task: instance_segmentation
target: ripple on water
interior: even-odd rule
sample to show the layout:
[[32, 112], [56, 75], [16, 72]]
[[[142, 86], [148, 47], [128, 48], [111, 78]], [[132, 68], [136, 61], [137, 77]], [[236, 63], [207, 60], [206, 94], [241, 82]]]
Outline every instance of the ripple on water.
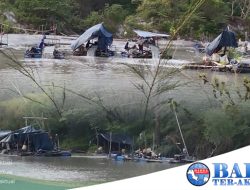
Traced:
[[[112, 160], [106, 159], [77, 158], [70, 158], [64, 159], [58, 158], [36, 157], [16, 157], [0, 156], [1, 171], [9, 171], [8, 174], [25, 177], [37, 179], [59, 181], [66, 181], [70, 182], [74, 181], [89, 182], [101, 182], [110, 181], [132, 177], [153, 172], [165, 169], [172, 167], [173, 166], [168, 164], [150, 163], [145, 163], [143, 164], [135, 162], [117, 162]], [[11, 163], [9, 164], [3, 164], [5, 163]]]

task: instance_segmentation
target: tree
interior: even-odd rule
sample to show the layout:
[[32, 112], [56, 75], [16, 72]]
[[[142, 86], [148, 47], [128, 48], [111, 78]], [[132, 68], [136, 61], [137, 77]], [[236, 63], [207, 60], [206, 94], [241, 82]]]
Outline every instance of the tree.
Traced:
[[83, 24], [85, 28], [92, 26], [101, 22], [104, 22], [106, 27], [112, 32], [114, 33], [118, 32], [119, 28], [119, 26], [123, 24], [123, 22], [128, 14], [128, 12], [127, 10], [123, 8], [123, 6], [118, 4], [114, 4], [110, 6], [107, 3], [103, 10], [99, 11], [100, 12], [92, 11], [90, 14], [85, 20], [84, 18]]
[[70, 6], [71, 0], [56, 0], [52, 1], [48, 0], [36, 0], [32, 1], [26, 0], [17, 0], [15, 3], [16, 10], [17, 16], [20, 22], [24, 23], [28, 23], [33, 26], [35, 27], [39, 27], [41, 25], [47, 26], [48, 29], [51, 26], [56, 24], [59, 30], [63, 30], [67, 27], [71, 26], [71, 22], [74, 15], [72, 15], [73, 9], [71, 5]]
[[[148, 0], [143, 0], [141, 4], [139, 6], [137, 10], [137, 13], [140, 18], [145, 22], [152, 27], [152, 25], [157, 29], [159, 29], [165, 25], [171, 25], [169, 23], [173, 22], [174, 17], [171, 17], [171, 4], [169, 0], [152, 0], [154, 1]], [[167, 32], [169, 31], [171, 26], [168, 27], [170, 28], [167, 28]]]
[[248, 0], [232, 0], [231, 3], [231, 16], [235, 16], [233, 15], [240, 16], [242, 19], [246, 20], [249, 16], [250, 10], [250, 1]]
[[[145, 132], [152, 123], [148, 121], [148, 116], [149, 112], [154, 113], [155, 121], [156, 141], [160, 142], [158, 133], [160, 132], [158, 119], [160, 118], [160, 112], [162, 105], [166, 104], [169, 100], [166, 94], [170, 91], [176, 88], [180, 85], [180, 82], [178, 81], [173, 82], [172, 79], [179, 70], [174, 68], [172, 69], [162, 69], [161, 65], [164, 61], [160, 59], [159, 61], [156, 61], [154, 66], [147, 68], [146, 72], [143, 68], [129, 65], [128, 66], [132, 71], [142, 82], [138, 84], [134, 84], [137, 89], [143, 94], [144, 99], [144, 103], [143, 107], [144, 111], [142, 123], [141, 130]], [[204, 0], [199, 0], [191, 6], [187, 12], [181, 18], [173, 33], [169, 43], [166, 46], [163, 53], [168, 51], [170, 47], [172, 41], [183, 27], [187, 24], [192, 16], [200, 7], [204, 2]], [[163, 4], [158, 0], [150, 1], [144, 0], [142, 4], [144, 3], [152, 8], [156, 5], [164, 5], [168, 6], [169, 1], [165, 0]], [[145, 16], [154, 16], [158, 18], [157, 14], [154, 10], [146, 13]]]
[[182, 35], [183, 34], [188, 31], [187, 36], [189, 34], [192, 29], [194, 33], [196, 38], [201, 36], [203, 34], [216, 34], [226, 27], [228, 24], [228, 19], [230, 14], [229, 11], [228, 4], [226, 3], [222, 0], [211, 0], [209, 1], [205, 1], [205, 2], [201, 7], [199, 11], [197, 11], [197, 14], [193, 15], [193, 16], [188, 26], [184, 28], [183, 29]]

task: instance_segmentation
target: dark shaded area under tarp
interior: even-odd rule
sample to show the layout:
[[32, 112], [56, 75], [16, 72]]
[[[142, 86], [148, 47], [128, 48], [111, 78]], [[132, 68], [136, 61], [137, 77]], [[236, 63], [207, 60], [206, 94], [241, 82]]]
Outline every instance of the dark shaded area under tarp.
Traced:
[[225, 30], [218, 36], [209, 44], [208, 45], [205, 50], [206, 54], [208, 54], [210, 56], [214, 53], [216, 53], [220, 51], [223, 47], [231, 47], [235, 48], [239, 46], [238, 45], [236, 38], [235, 33], [231, 31], [228, 28]]
[[20, 146], [27, 145], [29, 151], [34, 152], [32, 151], [36, 152], [39, 150], [44, 150], [49, 151], [53, 150], [53, 143], [47, 132], [45, 132], [39, 129], [35, 129], [35, 128], [31, 126], [28, 126], [17, 130], [10, 133], [4, 138], [0, 141], [0, 143], [8, 143], [13, 150], [13, 148], [18, 149], [22, 147]]
[[122, 149], [130, 149], [133, 143], [133, 141], [131, 137], [127, 135], [121, 134], [114, 134], [112, 133], [110, 137], [110, 133], [101, 133], [98, 135], [99, 145], [103, 146], [105, 152], [108, 152], [109, 148], [110, 141], [112, 142], [111, 146], [111, 150], [114, 151], [120, 151]]
[[74, 50], [75, 50], [81, 46], [83, 44], [95, 38], [98, 38], [98, 44], [97, 42], [98, 49], [102, 51], [106, 51], [111, 44], [112, 44], [113, 40], [113, 35], [105, 29], [102, 23], [101, 23], [94, 26], [93, 26], [87, 30], [75, 41], [71, 44], [71, 48]]

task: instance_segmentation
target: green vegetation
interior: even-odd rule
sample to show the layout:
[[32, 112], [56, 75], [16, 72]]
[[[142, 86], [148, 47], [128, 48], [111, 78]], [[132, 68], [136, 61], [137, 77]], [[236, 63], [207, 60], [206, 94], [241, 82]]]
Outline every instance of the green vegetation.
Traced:
[[[5, 0], [0, 2], [0, 21], [6, 20], [4, 13], [10, 11], [14, 12], [19, 23], [29, 28], [50, 30], [52, 26], [57, 26], [57, 32], [62, 32], [70, 34], [75, 32], [79, 33], [92, 25], [103, 21], [107, 27], [119, 36], [130, 35], [131, 29], [138, 28], [138, 29], [157, 30], [163, 32], [169, 33], [173, 32], [180, 21], [181, 16], [191, 8], [196, 2], [196, 0], [107, 0], [56, 0], [52, 1], [48, 0]], [[249, 24], [250, 18], [249, 11], [250, 7], [248, 2], [243, 0], [207, 0], [192, 17], [188, 24], [177, 34], [186, 38], [197, 38], [202, 39], [216, 34], [228, 25], [232, 26], [240, 36], [244, 36], [244, 32], [249, 30]]]
[[[150, 100], [146, 120], [142, 126], [142, 121], [145, 109], [145, 103], [142, 97], [141, 103], [130, 105], [121, 105], [114, 102], [111, 104], [105, 101], [98, 105], [90, 104], [84, 101], [79, 106], [74, 108], [66, 107], [61, 118], [56, 112], [53, 106], [44, 95], [26, 95], [34, 99], [38, 99], [42, 102], [48, 102], [45, 106], [29, 100], [24, 103], [24, 98], [13, 99], [9, 101], [0, 103], [1, 118], [0, 119], [0, 125], [2, 129], [16, 129], [25, 125], [22, 117], [27, 115], [38, 116], [42, 114], [50, 119], [46, 122], [45, 129], [54, 134], [58, 133], [60, 137], [60, 143], [63, 148], [90, 151], [96, 150], [95, 139], [96, 131], [110, 131], [129, 134], [134, 138], [136, 147], [147, 145], [150, 146], [155, 145], [156, 150], [166, 156], [170, 156], [180, 151], [176, 145], [177, 143], [181, 143], [180, 147], [183, 147], [171, 102], [172, 100], [168, 95], [163, 93], [161, 99], [160, 105], [156, 105], [157, 101], [154, 98]], [[200, 83], [206, 81], [205, 85], [208, 89], [208, 96], [212, 100], [212, 104], [205, 103], [208, 107], [202, 108], [200, 104], [194, 105], [187, 100], [174, 104], [183, 133], [190, 154], [202, 158], [223, 153], [238, 148], [248, 145], [250, 141], [248, 137], [250, 135], [249, 100], [250, 96], [249, 79], [245, 79], [239, 89], [216, 78], [208, 78], [202, 74]], [[182, 87], [173, 85], [168, 87], [167, 93], [171, 89]], [[42, 126], [40, 123], [32, 122], [36, 126]], [[67, 97], [72, 102], [77, 100]], [[101, 106], [105, 107], [106, 111]], [[130, 102], [135, 101], [131, 99]]]
[[17, 17], [20, 23], [29, 24], [31, 24], [35, 26], [45, 25], [46, 28], [46, 26], [50, 26], [56, 24], [59, 30], [65, 29], [71, 26], [71, 23], [73, 18], [68, 16], [68, 15], [72, 14], [73, 10], [73, 8], [71, 5], [71, 1], [69, 0], [52, 0], [54, 1], [46, 0], [36, 0], [32, 1], [26, 0], [16, 0], [14, 6]]

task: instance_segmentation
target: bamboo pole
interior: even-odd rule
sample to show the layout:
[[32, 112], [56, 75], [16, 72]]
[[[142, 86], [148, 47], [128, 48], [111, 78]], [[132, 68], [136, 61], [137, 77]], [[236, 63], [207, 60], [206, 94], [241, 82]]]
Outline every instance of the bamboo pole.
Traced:
[[181, 128], [177, 114], [175, 108], [173, 109], [177, 123], [179, 130], [179, 131], [181, 135], [182, 140], [187, 153], [187, 156], [189, 156], [189, 153], [185, 142]]
[[153, 133], [153, 142], [152, 149], [154, 152], [155, 146], [155, 133]]
[[109, 156], [111, 159], [111, 155], [112, 143], [112, 132], [110, 132], [110, 138], [109, 151]]

